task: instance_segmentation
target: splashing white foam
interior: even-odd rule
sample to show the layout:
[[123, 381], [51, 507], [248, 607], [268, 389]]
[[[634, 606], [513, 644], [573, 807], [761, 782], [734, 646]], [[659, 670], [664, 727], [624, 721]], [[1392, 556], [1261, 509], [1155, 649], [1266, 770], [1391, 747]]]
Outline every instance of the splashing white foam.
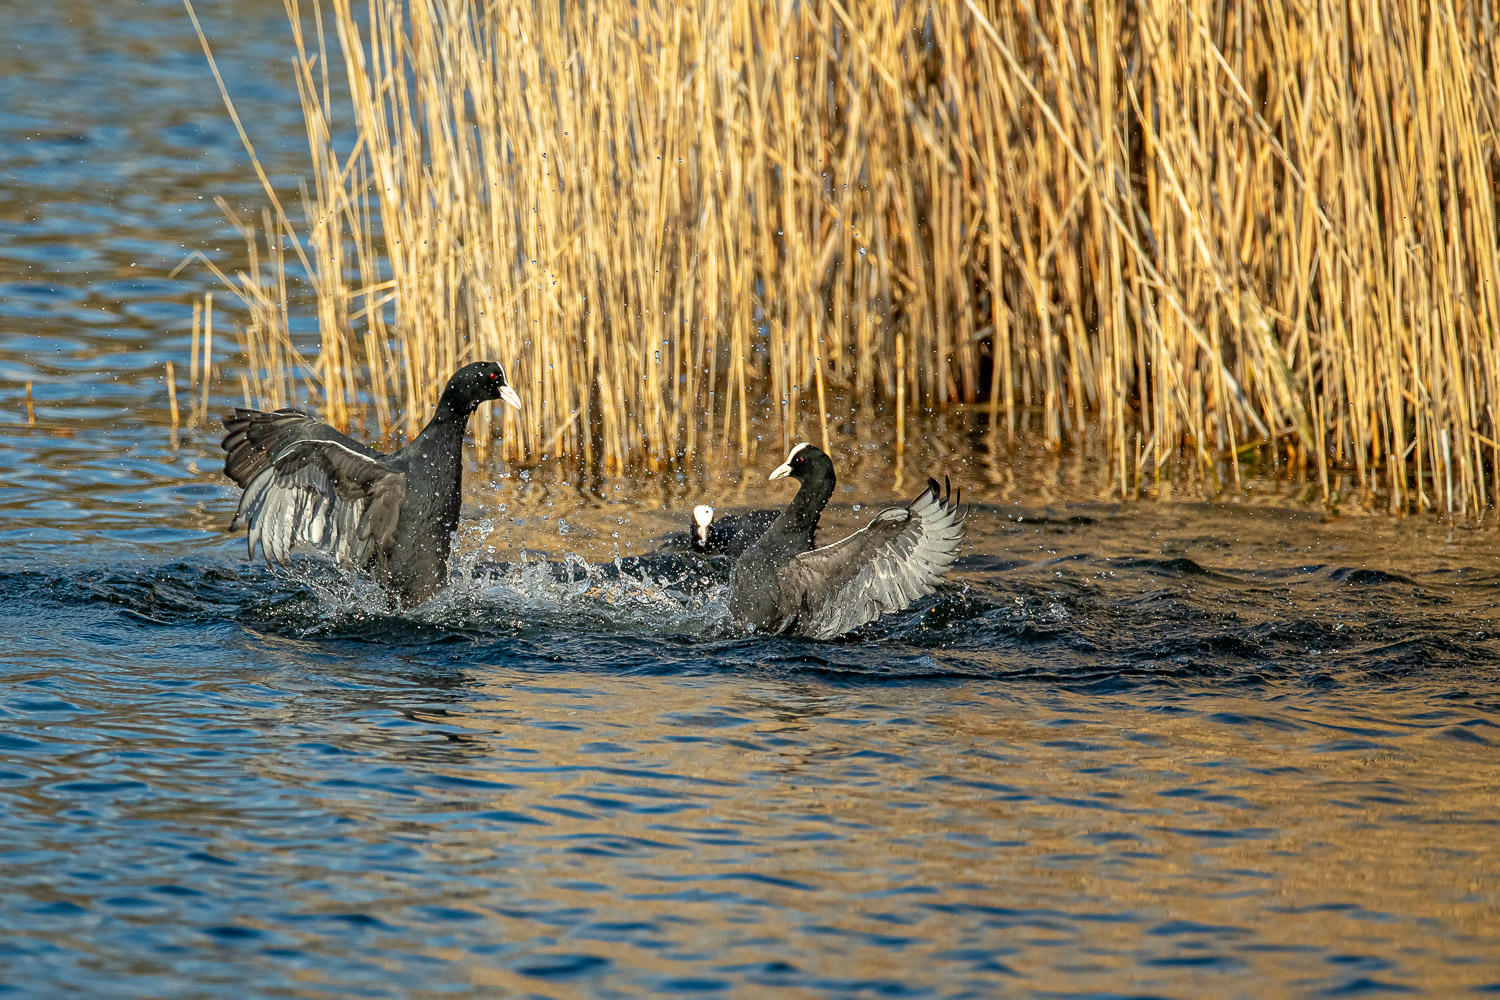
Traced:
[[512, 562], [493, 562], [494, 549], [474, 542], [490, 533], [483, 528], [458, 539], [450, 585], [416, 609], [397, 609], [373, 578], [317, 559], [296, 560], [284, 576], [309, 590], [312, 608], [287, 609], [295, 619], [312, 613], [314, 632], [377, 620], [402, 619], [417, 623], [499, 631], [544, 627], [628, 634], [718, 636], [730, 632], [726, 584], [705, 575], [703, 562], [676, 557], [654, 560], [616, 557], [611, 563], [593, 563], [569, 551], [557, 558], [525, 553]]
[[475, 556], [460, 560], [453, 584], [421, 609], [424, 613], [444, 608], [461, 612], [472, 625], [474, 615], [488, 613], [513, 624], [597, 629], [602, 631], [672, 635], [722, 634], [729, 622], [725, 584], [708, 580], [690, 565], [656, 571], [637, 561], [617, 558], [610, 564], [591, 563], [572, 553], [564, 553], [559, 561], [524, 553], [512, 563], [480, 562]]

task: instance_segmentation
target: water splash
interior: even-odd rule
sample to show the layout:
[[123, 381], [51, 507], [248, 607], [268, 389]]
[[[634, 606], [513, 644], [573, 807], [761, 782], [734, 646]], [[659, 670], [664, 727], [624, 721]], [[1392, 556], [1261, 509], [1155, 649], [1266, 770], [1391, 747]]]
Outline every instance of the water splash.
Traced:
[[666, 554], [652, 557], [619, 557], [608, 563], [592, 563], [569, 551], [556, 560], [524, 552], [512, 563], [482, 561], [475, 556], [460, 560], [451, 586], [420, 609], [420, 614], [467, 621], [503, 621], [516, 628], [546, 626], [620, 633], [712, 637], [726, 635], [729, 625], [725, 578], [704, 560]]
[[414, 609], [398, 608], [371, 577], [313, 558], [298, 559], [246, 591], [257, 595], [235, 616], [254, 627], [301, 638], [365, 637], [411, 631], [428, 634], [433, 628], [483, 639], [541, 629], [559, 629], [631, 636], [718, 637], [727, 634], [730, 626], [726, 595], [727, 567], [701, 558], [674, 554], [640, 557], [617, 557], [610, 563], [592, 563], [569, 551], [555, 557], [523, 551], [517, 560], [503, 562], [490, 559], [491, 549], [457, 553], [449, 587]]

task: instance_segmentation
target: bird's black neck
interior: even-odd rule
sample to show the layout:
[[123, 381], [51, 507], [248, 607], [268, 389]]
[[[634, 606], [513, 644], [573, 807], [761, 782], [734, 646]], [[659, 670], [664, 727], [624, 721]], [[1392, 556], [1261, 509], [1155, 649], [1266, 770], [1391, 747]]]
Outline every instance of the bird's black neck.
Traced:
[[440, 399], [432, 419], [404, 451], [427, 474], [441, 481], [457, 476], [461, 465], [462, 444], [469, 420], [477, 407], [449, 386]]
[[812, 469], [802, 480], [798, 492], [789, 506], [776, 520], [767, 531], [765, 537], [771, 546], [791, 543], [799, 551], [804, 547], [834, 491], [836, 478], [830, 463], [826, 469]]
[[433, 417], [427, 429], [454, 426], [460, 435], [465, 431], [469, 419], [477, 409], [478, 403], [470, 398], [450, 383], [446, 388], [439, 400]]

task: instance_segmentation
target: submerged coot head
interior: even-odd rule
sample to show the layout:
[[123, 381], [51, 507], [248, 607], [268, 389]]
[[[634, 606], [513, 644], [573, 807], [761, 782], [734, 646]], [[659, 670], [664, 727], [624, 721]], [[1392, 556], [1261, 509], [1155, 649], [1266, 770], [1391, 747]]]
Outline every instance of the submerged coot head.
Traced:
[[460, 401], [473, 408], [484, 402], [499, 399], [519, 409], [521, 405], [519, 396], [508, 382], [503, 367], [496, 361], [478, 361], [465, 366], [453, 375], [448, 384], [448, 391], [454, 393]]
[[783, 464], [777, 467], [769, 476], [770, 481], [790, 476], [801, 481], [815, 475], [831, 475], [833, 470], [832, 463], [828, 456], [820, 449], [806, 442], [794, 445]]
[[714, 507], [706, 504], [700, 504], [693, 507], [694, 526], [694, 535], [699, 546], [707, 546], [709, 538], [709, 531], [714, 517]]

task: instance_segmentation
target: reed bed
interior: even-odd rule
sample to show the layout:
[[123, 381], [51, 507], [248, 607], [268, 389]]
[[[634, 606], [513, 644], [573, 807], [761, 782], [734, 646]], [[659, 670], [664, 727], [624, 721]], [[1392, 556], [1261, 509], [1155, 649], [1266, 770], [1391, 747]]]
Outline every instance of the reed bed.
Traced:
[[[503, 416], [506, 455], [572, 454], [618, 467], [642, 457], [655, 464], [753, 449], [754, 425], [826, 443], [842, 420], [898, 420], [898, 440], [915, 410], [988, 406], [995, 435], [1039, 434], [1055, 448], [1098, 428], [1123, 492], [1181, 457], [1237, 478], [1241, 459], [1257, 449], [1297, 464], [1324, 484], [1340, 468], [1403, 505], [1472, 512], [1493, 503], [1500, 455], [1500, 253], [1497, 228], [1500, 45], [1488, 2], [1277, 0], [1255, 3], [986, 0], [845, 0], [544, 3], [452, 0], [328, 0], [319, 6], [285, 0], [312, 164], [298, 211], [289, 210], [262, 171], [269, 205], [257, 224], [238, 219], [249, 253], [242, 269], [221, 275], [240, 300], [243, 392], [269, 404], [310, 398], [332, 420], [407, 435], [421, 425], [447, 374], [466, 358], [497, 357], [523, 388], [524, 411]], [[292, 337], [288, 319], [300, 294], [317, 306], [317, 345]]]

